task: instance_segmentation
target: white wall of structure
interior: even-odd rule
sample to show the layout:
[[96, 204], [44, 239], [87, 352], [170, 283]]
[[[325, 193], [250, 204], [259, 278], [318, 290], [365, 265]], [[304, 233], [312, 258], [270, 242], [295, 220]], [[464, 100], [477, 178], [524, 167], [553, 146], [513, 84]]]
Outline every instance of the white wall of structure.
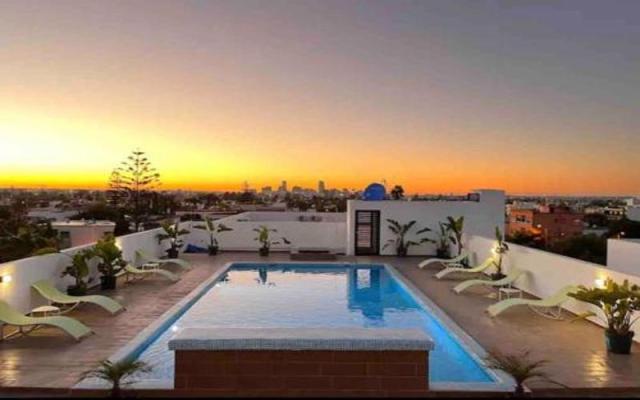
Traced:
[[[595, 285], [597, 280], [603, 280], [609, 277], [618, 282], [622, 282], [626, 279], [633, 283], [640, 285], [640, 276], [632, 275], [616, 271], [600, 265], [531, 248], [509, 243], [510, 249], [504, 259], [505, 271], [514, 266], [526, 271], [525, 275], [519, 278], [514, 285], [526, 292], [541, 298], [548, 297], [567, 285], [583, 285], [590, 287]], [[495, 242], [492, 238], [476, 236], [468, 237], [467, 246], [474, 255], [475, 260], [483, 260], [490, 255]], [[591, 310], [598, 311], [589, 305], [572, 299], [565, 303], [564, 308], [574, 313], [579, 313]], [[640, 324], [636, 324], [634, 340], [640, 341]], [[598, 319], [592, 317], [592, 321], [604, 326]]]
[[640, 239], [608, 239], [607, 244], [607, 268], [620, 272], [640, 276]]
[[636, 205], [628, 207], [627, 208], [625, 213], [628, 219], [635, 221], [640, 221], [640, 206]]
[[[389, 239], [395, 239], [393, 233], [389, 231], [386, 219], [394, 219], [401, 223], [406, 223], [412, 220], [417, 220], [416, 227], [413, 232], [428, 226], [433, 232], [426, 235], [435, 239], [439, 230], [439, 222], [446, 221], [447, 216], [458, 217], [465, 216], [465, 224], [464, 231], [466, 235], [474, 235], [493, 236], [497, 225], [504, 231], [505, 195], [504, 191], [496, 190], [476, 190], [480, 197], [479, 201], [373, 201], [349, 200], [347, 210], [347, 253], [353, 255], [355, 251], [355, 211], [360, 210], [380, 210], [380, 255], [395, 255], [395, 249], [392, 245], [383, 250], [382, 248]], [[432, 243], [426, 243], [419, 246], [410, 247], [409, 255], [431, 255], [436, 253], [436, 245]]]
[[[275, 251], [285, 251], [293, 247], [321, 247], [344, 253], [346, 240], [346, 215], [342, 213], [277, 212], [247, 212], [218, 220], [216, 223], [221, 223], [234, 230], [221, 233], [218, 238], [221, 249], [231, 251], [257, 251], [260, 246], [259, 242], [255, 241], [256, 233], [252, 230], [263, 225], [278, 231], [273, 235], [274, 240], [284, 236], [290, 241], [291, 245], [284, 244], [280, 239], [280, 244], [270, 247]], [[190, 232], [187, 242], [205, 248], [209, 242], [208, 232], [193, 228], [200, 223], [194, 221], [191, 225]], [[322, 221], [310, 221], [311, 216], [322, 219]], [[299, 220], [300, 216], [305, 218], [304, 222]]]
[[51, 227], [60, 233], [64, 232], [69, 234], [70, 243], [70, 247], [76, 247], [92, 243], [94, 243], [108, 233], [113, 233], [115, 228], [115, 223], [108, 221], [100, 221], [96, 223], [88, 221], [72, 221], [68, 222], [53, 222]]
[[[0, 283], [0, 299], [7, 302], [18, 310], [26, 313], [36, 306], [46, 304], [46, 301], [31, 289], [31, 285], [37, 281], [47, 279], [54, 283], [58, 289], [65, 291], [68, 285], [73, 284], [73, 279], [68, 277], [62, 278], [61, 273], [69, 263], [70, 259], [67, 255], [71, 255], [92, 245], [87, 245], [63, 250], [61, 254], [50, 254], [41, 256], [31, 257], [0, 264], [0, 276], [10, 276], [12, 281]], [[117, 242], [122, 251], [125, 260], [136, 263], [134, 256], [136, 250], [141, 248], [152, 254], [161, 256], [167, 244], [159, 245], [156, 236], [162, 229], [156, 229], [129, 235], [118, 237]], [[99, 285], [99, 274], [97, 270], [97, 259], [91, 262], [92, 285]]]

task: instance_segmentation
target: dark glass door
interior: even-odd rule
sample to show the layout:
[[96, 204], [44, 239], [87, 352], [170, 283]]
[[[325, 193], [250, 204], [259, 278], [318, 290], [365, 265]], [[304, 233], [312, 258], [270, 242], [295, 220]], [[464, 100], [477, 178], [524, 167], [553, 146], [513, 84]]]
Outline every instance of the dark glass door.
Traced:
[[356, 210], [355, 219], [355, 255], [379, 255], [380, 248], [379, 244], [380, 236], [380, 211], [376, 210]]

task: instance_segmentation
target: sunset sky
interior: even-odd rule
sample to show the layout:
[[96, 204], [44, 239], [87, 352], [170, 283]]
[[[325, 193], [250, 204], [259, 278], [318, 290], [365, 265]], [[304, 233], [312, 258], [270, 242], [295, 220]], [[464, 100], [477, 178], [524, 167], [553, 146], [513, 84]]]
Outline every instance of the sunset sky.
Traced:
[[374, 180], [403, 185], [407, 192], [463, 192], [476, 188], [501, 188], [515, 194], [640, 194], [640, 1], [348, 1], [14, 1], [0, 0], [0, 187], [105, 187], [110, 171], [136, 147], [144, 149], [161, 174], [164, 188], [238, 190], [245, 179], [256, 188], [286, 179], [290, 185], [315, 186], [320, 178], [330, 187], [361, 188]]

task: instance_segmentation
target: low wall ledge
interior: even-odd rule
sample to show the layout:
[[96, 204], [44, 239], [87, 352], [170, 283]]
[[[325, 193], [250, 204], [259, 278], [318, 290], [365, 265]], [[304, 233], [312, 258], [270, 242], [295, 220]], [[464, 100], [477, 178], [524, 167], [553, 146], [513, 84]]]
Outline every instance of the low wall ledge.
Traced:
[[177, 333], [175, 337], [168, 342], [169, 350], [317, 350], [350, 351], [430, 351], [434, 349], [434, 342], [426, 333], [418, 329], [357, 328], [185, 328]]

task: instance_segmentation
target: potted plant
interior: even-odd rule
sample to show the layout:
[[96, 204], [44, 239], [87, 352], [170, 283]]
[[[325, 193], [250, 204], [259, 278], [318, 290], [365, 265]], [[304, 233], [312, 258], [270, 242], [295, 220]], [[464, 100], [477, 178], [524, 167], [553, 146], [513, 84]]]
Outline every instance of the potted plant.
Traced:
[[219, 243], [216, 236], [220, 233], [227, 231], [231, 231], [234, 230], [221, 223], [215, 224], [211, 218], [207, 217], [205, 220], [205, 225], [200, 225], [194, 226], [195, 229], [199, 229], [208, 231], [210, 242], [208, 246], [209, 255], [213, 256], [217, 254], [219, 249]]
[[[270, 234], [278, 231], [263, 225], [258, 228], [254, 228], [253, 230], [258, 233], [257, 237], [253, 239], [257, 241], [261, 244], [259, 251], [260, 256], [268, 256], [270, 252], [271, 245], [275, 245], [280, 244], [280, 242], [272, 240]], [[290, 244], [291, 242], [284, 237], [280, 237], [285, 244]]]
[[446, 259], [450, 258], [449, 238], [450, 234], [447, 224], [443, 223], [444, 222], [439, 222], [439, 229], [438, 238], [436, 242], [437, 244], [436, 253], [436, 257], [439, 258]]
[[493, 264], [496, 268], [496, 272], [491, 274], [490, 276], [492, 280], [498, 280], [502, 279], [507, 276], [502, 271], [503, 256], [508, 252], [509, 248], [508, 244], [505, 242], [504, 237], [500, 229], [496, 225], [495, 229], [496, 245], [492, 251], [497, 255], [494, 259]]
[[170, 240], [170, 248], [166, 250], [168, 258], [178, 258], [179, 253], [179, 249], [183, 246], [184, 242], [179, 237], [191, 233], [185, 229], [180, 229], [179, 222], [172, 224], [166, 222], [161, 225], [164, 231], [164, 232], [157, 235], [158, 242], [161, 243], [165, 240]]
[[75, 284], [67, 287], [67, 293], [72, 296], [79, 296], [86, 295], [87, 289], [87, 285], [91, 280], [85, 279], [89, 276], [90, 270], [89, 271], [88, 261], [94, 257], [94, 253], [93, 249], [86, 249], [79, 251], [72, 256], [61, 252], [71, 258], [71, 264], [65, 267], [61, 275], [61, 277], [69, 276], [75, 279]]
[[115, 242], [115, 238], [112, 234], [108, 234], [97, 242], [94, 248], [94, 255], [99, 258], [98, 269], [101, 274], [101, 290], [112, 290], [116, 288], [117, 274], [123, 269], [126, 264], [122, 257], [122, 252], [117, 246]]
[[[464, 224], [464, 216], [461, 216], [456, 219], [448, 215], [445, 225], [450, 234], [449, 237], [449, 241], [454, 244], [457, 248], [457, 255], [461, 254], [464, 247], [462, 241], [463, 232]], [[461, 264], [466, 265], [467, 260], [463, 260]]]
[[[413, 240], [407, 240], [406, 237], [412, 227], [417, 223], [413, 220], [406, 224], [402, 224], [395, 220], [391, 219], [387, 219], [389, 229], [395, 236], [395, 238], [389, 240], [383, 247], [383, 249], [390, 245], [395, 246], [396, 252], [399, 257], [406, 257], [408, 250], [411, 246], [416, 246], [423, 243], [430, 242], [434, 242], [431, 239], [424, 237]], [[415, 235], [420, 235], [430, 231], [432, 231], [428, 228], [424, 228], [417, 231]]]
[[151, 372], [152, 369], [149, 365], [142, 361], [127, 359], [114, 363], [108, 360], [101, 361], [98, 366], [81, 374], [80, 380], [90, 378], [97, 378], [108, 382], [111, 386], [110, 398], [120, 398], [122, 387], [136, 382], [132, 377], [136, 374], [146, 373]]
[[604, 319], [592, 311], [578, 315], [575, 319], [583, 319], [594, 316], [606, 322], [605, 338], [608, 351], [618, 354], [630, 354], [632, 339], [635, 333], [630, 329], [640, 316], [632, 319], [634, 312], [640, 311], [640, 285], [630, 285], [627, 279], [621, 284], [615, 283], [611, 278], [607, 278], [602, 288], [588, 288], [581, 285], [578, 291], [568, 295], [578, 300], [594, 305], [603, 311]]

